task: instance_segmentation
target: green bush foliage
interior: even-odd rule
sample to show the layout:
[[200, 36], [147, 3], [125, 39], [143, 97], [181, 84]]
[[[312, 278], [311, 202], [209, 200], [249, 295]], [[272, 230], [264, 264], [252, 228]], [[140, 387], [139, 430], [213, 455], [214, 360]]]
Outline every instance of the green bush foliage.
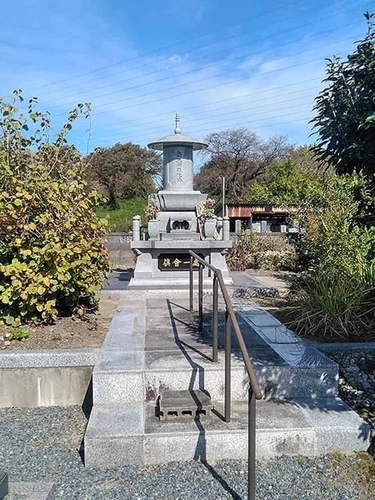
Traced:
[[299, 221], [301, 229], [301, 234], [298, 245], [299, 255], [304, 261], [307, 267], [313, 268], [324, 262], [325, 266], [334, 269], [341, 269], [348, 274], [358, 273], [363, 266], [365, 261], [371, 260], [374, 241], [374, 229], [368, 228], [357, 222], [360, 202], [357, 198], [358, 189], [362, 189], [363, 178], [359, 176], [354, 176], [333, 177], [331, 181], [326, 183], [322, 201], [317, 205], [309, 201], [305, 202], [294, 215]]
[[361, 40], [355, 42], [356, 46], [352, 53], [343, 58], [337, 56], [327, 59], [326, 72], [323, 89], [316, 98], [314, 108], [315, 116], [312, 121], [317, 136], [317, 144], [314, 149], [319, 158], [330, 163], [339, 174], [360, 172], [373, 181], [375, 176], [375, 123], [374, 104], [375, 82], [375, 14], [367, 12], [364, 14], [367, 24], [367, 32]]
[[112, 209], [108, 207], [101, 207], [96, 210], [97, 217], [104, 218], [108, 221], [108, 232], [126, 232], [130, 230], [132, 226], [132, 218], [136, 215], [142, 216], [143, 222], [144, 224], [146, 220], [144, 215], [147, 204], [147, 198], [137, 197], [139, 198], [132, 198], [121, 201], [118, 209]]
[[107, 202], [109, 208], [116, 209], [120, 208], [120, 203], [121, 199], [129, 199], [139, 197], [145, 197], [155, 190], [155, 186], [154, 179], [160, 175], [162, 167], [161, 156], [155, 151], [147, 149], [135, 144], [129, 142], [124, 144], [118, 143], [111, 147], [107, 148], [97, 148], [85, 159], [91, 166], [86, 172], [86, 177], [90, 185], [97, 187], [98, 190], [107, 196]]
[[319, 207], [307, 206], [302, 207], [298, 216], [302, 233], [298, 245], [299, 254], [306, 266], [306, 270], [297, 282], [293, 293], [296, 305], [293, 311], [291, 326], [302, 334], [337, 336], [347, 337], [375, 329], [375, 228], [368, 228], [356, 222], [360, 203], [354, 198], [360, 180], [356, 176], [336, 178], [335, 183], [326, 185], [325, 205]]
[[287, 236], [281, 235], [273, 235], [253, 233], [242, 232], [237, 238], [227, 258], [227, 262], [231, 270], [261, 269], [265, 270], [276, 271], [282, 270], [287, 271], [292, 271], [296, 270], [298, 259], [294, 246], [288, 242]]
[[92, 307], [96, 304], [95, 294], [102, 287], [109, 265], [107, 252], [103, 245], [106, 232], [105, 223], [96, 217], [95, 210], [99, 200], [96, 192], [88, 192], [80, 174], [80, 169], [72, 158], [66, 145], [66, 136], [83, 105], [81, 105], [69, 115], [67, 122], [53, 143], [48, 143], [49, 117], [35, 110], [35, 98], [29, 101], [26, 115], [22, 114], [15, 106], [16, 99], [23, 105], [22, 92], [16, 91], [12, 103], [0, 102], [0, 127], [2, 131], [0, 138], [0, 321], [14, 326], [28, 321], [53, 320], [57, 315], [82, 314], [85, 307]]
[[6, 335], [6, 339], [10, 341], [19, 341], [23, 342], [26, 341], [29, 335], [29, 332], [27, 328], [18, 328], [12, 330], [8, 333]]
[[312, 150], [307, 146], [303, 146], [290, 152], [286, 158], [278, 162], [274, 162], [267, 167], [261, 180], [253, 182], [249, 187], [248, 196], [249, 203], [267, 203], [285, 206], [296, 206], [308, 202], [317, 206], [324, 202], [325, 192], [325, 186], [327, 182], [331, 182], [334, 175], [333, 170], [319, 168], [319, 163], [314, 159]]

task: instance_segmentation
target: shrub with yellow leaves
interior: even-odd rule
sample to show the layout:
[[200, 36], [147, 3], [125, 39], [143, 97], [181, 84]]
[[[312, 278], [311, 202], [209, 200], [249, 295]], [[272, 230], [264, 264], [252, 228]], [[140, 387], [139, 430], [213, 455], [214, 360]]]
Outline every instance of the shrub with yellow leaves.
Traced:
[[66, 136], [80, 112], [86, 115], [89, 111], [87, 105], [80, 105], [70, 113], [67, 122], [52, 144], [48, 143], [49, 115], [35, 111], [36, 98], [29, 100], [26, 114], [22, 114], [15, 106], [16, 101], [23, 105], [22, 91], [14, 91], [12, 103], [6, 103], [0, 98], [0, 192], [0, 322], [12, 325], [17, 325], [31, 321], [46, 321], [55, 319], [59, 315], [81, 314], [88, 307], [96, 305], [96, 292], [101, 289], [109, 267], [108, 255], [103, 243], [106, 235], [105, 221], [97, 218], [94, 210], [100, 200], [97, 192], [88, 192], [86, 184], [82, 178], [80, 164], [77, 160], [77, 150], [67, 145]]

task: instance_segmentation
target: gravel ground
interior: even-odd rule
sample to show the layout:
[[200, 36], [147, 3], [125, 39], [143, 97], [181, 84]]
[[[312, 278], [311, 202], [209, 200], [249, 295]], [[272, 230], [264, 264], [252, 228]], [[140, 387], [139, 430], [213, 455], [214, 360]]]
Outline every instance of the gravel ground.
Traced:
[[[130, 466], [104, 471], [85, 470], [77, 450], [81, 444], [87, 420], [80, 407], [54, 407], [31, 409], [0, 409], [0, 468], [8, 471], [11, 481], [54, 481], [57, 487], [56, 498], [73, 499], [108, 499], [112, 500], [143, 499], [183, 500], [246, 498], [246, 461], [230, 460], [207, 464], [193, 462], [143, 467]], [[369, 471], [373, 464], [365, 454], [349, 457], [336, 455], [313, 459], [298, 457], [283, 457], [258, 463], [258, 499], [270, 500], [309, 499], [339, 500], [354, 499], [370, 499], [375, 487]]]

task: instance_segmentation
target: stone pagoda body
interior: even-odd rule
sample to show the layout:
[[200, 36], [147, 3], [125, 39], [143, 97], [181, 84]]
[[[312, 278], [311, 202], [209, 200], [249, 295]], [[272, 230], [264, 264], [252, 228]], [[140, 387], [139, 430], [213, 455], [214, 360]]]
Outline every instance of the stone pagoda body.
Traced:
[[[133, 240], [131, 246], [137, 258], [134, 276], [129, 285], [130, 288], [143, 287], [153, 288], [169, 286], [188, 286], [190, 259], [189, 250], [193, 250], [209, 263], [220, 269], [227, 284], [231, 283], [225, 260], [225, 254], [231, 243], [229, 236], [229, 220], [212, 217], [204, 223], [204, 217], [198, 217], [197, 211], [202, 210], [207, 199], [207, 195], [193, 189], [193, 151], [205, 149], [207, 145], [181, 133], [179, 116], [177, 114], [174, 133], [148, 145], [149, 148], [163, 152], [163, 189], [149, 198], [149, 202], [154, 208], [154, 218], [148, 222], [148, 230], [145, 238], [141, 238], [140, 216], [133, 218]], [[214, 229], [209, 237], [206, 224], [214, 225]], [[205, 283], [211, 282], [212, 278], [205, 269]]]

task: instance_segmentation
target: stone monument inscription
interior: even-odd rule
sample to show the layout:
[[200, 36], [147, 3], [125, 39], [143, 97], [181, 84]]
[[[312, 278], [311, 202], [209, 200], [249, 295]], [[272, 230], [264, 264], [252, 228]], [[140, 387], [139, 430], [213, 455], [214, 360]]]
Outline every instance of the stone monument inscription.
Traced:
[[[159, 270], [164, 271], [183, 271], [190, 270], [190, 254], [178, 254], [175, 253], [171, 254], [160, 254], [158, 258], [158, 266]], [[199, 262], [195, 259], [193, 262], [193, 270], [199, 270]], [[200, 258], [205, 258], [201, 253]]]

